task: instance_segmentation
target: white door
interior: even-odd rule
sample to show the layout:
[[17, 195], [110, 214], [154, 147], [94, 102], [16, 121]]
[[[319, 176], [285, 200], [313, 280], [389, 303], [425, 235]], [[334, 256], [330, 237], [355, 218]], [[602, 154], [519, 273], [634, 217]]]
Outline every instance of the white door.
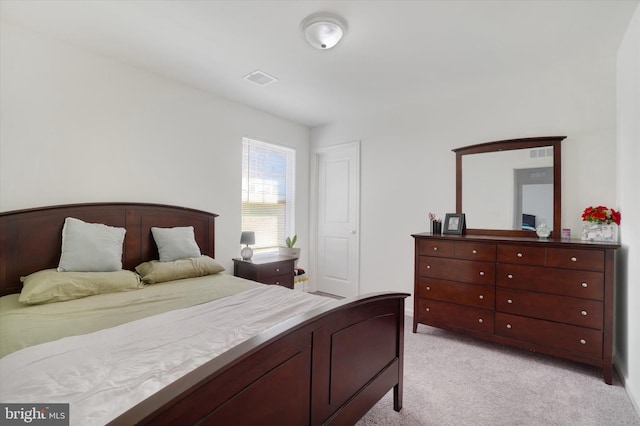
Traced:
[[317, 252], [317, 287], [318, 291], [346, 297], [355, 296], [359, 294], [359, 177], [359, 142], [345, 144], [319, 149], [316, 154], [318, 179]]

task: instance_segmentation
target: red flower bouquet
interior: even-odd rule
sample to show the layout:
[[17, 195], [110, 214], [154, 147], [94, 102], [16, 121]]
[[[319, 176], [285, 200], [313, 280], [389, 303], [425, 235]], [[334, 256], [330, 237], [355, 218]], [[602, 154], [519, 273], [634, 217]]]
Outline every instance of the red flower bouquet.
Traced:
[[616, 225], [620, 225], [621, 219], [621, 213], [613, 209], [611, 209], [605, 206], [588, 206], [584, 211], [582, 215], [582, 220], [587, 222], [591, 222], [601, 224], [608, 224], [615, 223]]

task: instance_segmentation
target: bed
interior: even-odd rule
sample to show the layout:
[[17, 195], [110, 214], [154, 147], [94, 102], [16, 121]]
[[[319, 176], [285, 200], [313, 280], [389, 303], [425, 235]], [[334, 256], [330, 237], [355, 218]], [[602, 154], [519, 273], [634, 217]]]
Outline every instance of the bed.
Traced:
[[[337, 301], [329, 301], [300, 292], [256, 283], [220, 273], [151, 285], [130, 291], [93, 295], [82, 299], [37, 305], [41, 322], [58, 323], [57, 329], [67, 329], [71, 323], [81, 324], [80, 331], [68, 331], [71, 335], [57, 336], [53, 332], [46, 342], [35, 337], [29, 342], [1, 348], [4, 355], [0, 361], [0, 373], [15, 377], [32, 366], [32, 357], [57, 358], [43, 355], [73, 353], [73, 359], [92, 359], [96, 366], [72, 374], [84, 380], [99, 380], [101, 360], [116, 358], [116, 353], [131, 364], [135, 356], [123, 351], [140, 345], [140, 357], [151, 363], [150, 372], [160, 371], [172, 357], [161, 349], [192, 334], [194, 340], [184, 342], [198, 354], [176, 352], [176, 356], [200, 361], [172, 378], [130, 399], [132, 406], [105, 407], [106, 414], [86, 423], [133, 424], [272, 424], [288, 425], [353, 424], [383, 396], [393, 388], [393, 410], [402, 409], [404, 299], [409, 295], [401, 293], [380, 293]], [[215, 214], [174, 206], [133, 203], [94, 203], [49, 207], [0, 213], [0, 294], [3, 298], [0, 309], [13, 315], [10, 328], [28, 336], [23, 313], [31, 310], [22, 308], [16, 300], [22, 289], [21, 277], [58, 267], [60, 261], [63, 228], [67, 217], [126, 229], [122, 246], [122, 268], [132, 272], [138, 265], [160, 258], [152, 227], [171, 228], [193, 227], [193, 234], [202, 256], [215, 259]], [[218, 339], [205, 334], [216, 328], [233, 331], [223, 345], [215, 348], [197, 346]], [[0, 402], [56, 402], [52, 401], [23, 401], [20, 394], [2, 382], [0, 386]], [[200, 296], [177, 297], [190, 300], [177, 302], [166, 294], [185, 294], [187, 289], [210, 296], [212, 287], [219, 288], [212, 300], [201, 301]], [[124, 303], [121, 298], [136, 297], [139, 303], [125, 313], [111, 311]], [[274, 300], [286, 301], [287, 311], [277, 315], [267, 309]], [[71, 424], [84, 424], [83, 411], [70, 405]], [[168, 299], [170, 307], [155, 313], [155, 301]], [[55, 376], [47, 386], [60, 386]], [[160, 359], [151, 358], [152, 352], [160, 352]], [[143, 387], [154, 381], [139, 380]], [[236, 337], [238, 327], [247, 332]], [[58, 314], [63, 309], [72, 319]], [[123, 388], [136, 388], [126, 382]]]

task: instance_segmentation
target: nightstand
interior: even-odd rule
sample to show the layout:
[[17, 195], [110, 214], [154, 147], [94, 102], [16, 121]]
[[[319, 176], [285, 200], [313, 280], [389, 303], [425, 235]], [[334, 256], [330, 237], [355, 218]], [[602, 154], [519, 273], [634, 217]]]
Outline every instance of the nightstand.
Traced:
[[282, 286], [293, 289], [294, 285], [294, 263], [296, 258], [287, 256], [273, 255], [274, 256], [255, 257], [248, 261], [237, 258], [233, 258], [234, 264], [234, 276], [243, 278], [267, 284], [273, 284]]

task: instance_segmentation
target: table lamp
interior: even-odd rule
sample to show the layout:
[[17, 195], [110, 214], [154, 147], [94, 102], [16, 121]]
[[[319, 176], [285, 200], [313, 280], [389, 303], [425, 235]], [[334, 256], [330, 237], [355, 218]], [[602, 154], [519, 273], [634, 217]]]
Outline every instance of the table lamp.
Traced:
[[241, 238], [240, 243], [246, 245], [241, 251], [241, 256], [243, 260], [247, 261], [251, 259], [253, 255], [253, 250], [248, 246], [255, 243], [255, 232], [251, 231], [243, 231], [241, 234]]

